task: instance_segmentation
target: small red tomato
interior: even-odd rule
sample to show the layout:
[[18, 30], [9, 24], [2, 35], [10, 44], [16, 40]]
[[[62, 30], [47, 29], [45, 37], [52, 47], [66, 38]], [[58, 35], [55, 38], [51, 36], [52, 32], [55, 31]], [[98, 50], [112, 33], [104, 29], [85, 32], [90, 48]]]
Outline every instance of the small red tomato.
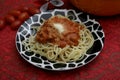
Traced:
[[29, 8], [25, 6], [24, 7], [20, 7], [19, 10], [22, 12], [27, 12]]
[[20, 10], [13, 10], [9, 13], [12, 15], [16, 17], [17, 17], [21, 14]]
[[31, 7], [31, 9], [30, 7], [28, 12], [32, 15], [39, 13], [41, 11], [39, 9], [35, 7]]
[[12, 23], [15, 21], [15, 17], [11, 15], [10, 16], [9, 14], [5, 16], [5, 20], [9, 23], [11, 24]]
[[15, 30], [19, 28], [22, 23], [20, 20], [17, 20], [13, 22], [10, 27], [11, 27], [11, 29]]
[[21, 13], [18, 17], [18, 18], [20, 21], [24, 21], [29, 18], [29, 14], [26, 12]]
[[0, 30], [2, 30], [5, 26], [5, 20], [4, 19], [0, 19]]

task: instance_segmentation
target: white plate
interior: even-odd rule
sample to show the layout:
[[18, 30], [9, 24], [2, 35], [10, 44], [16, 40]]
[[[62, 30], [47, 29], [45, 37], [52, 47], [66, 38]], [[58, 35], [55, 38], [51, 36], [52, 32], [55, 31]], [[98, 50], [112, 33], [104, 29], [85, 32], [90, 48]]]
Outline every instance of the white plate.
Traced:
[[[104, 40], [105, 36], [101, 26], [100, 25], [96, 20], [95, 22], [95, 19], [90, 18], [91, 16], [85, 13], [81, 12], [76, 12], [75, 10], [69, 9], [71, 10], [61, 9], [56, 9], [51, 11], [45, 12], [43, 12], [39, 14], [35, 14], [35, 15], [31, 17], [21, 25], [17, 32], [16, 37], [16, 46], [18, 51], [23, 58], [30, 63], [38, 67], [43, 69], [59, 71], [68, 70], [74, 69], [82, 66], [85, 65], [90, 62], [98, 56], [98, 55], [101, 51], [103, 47], [104, 43]], [[73, 62], [63, 63], [65, 64], [61, 63], [58, 63], [52, 62], [48, 60], [44, 57], [39, 55], [40, 54], [36, 54], [32, 52], [27, 52], [21, 42], [27, 38], [32, 34], [34, 34], [37, 32], [35, 31], [30, 27], [32, 26], [36, 26], [36, 27], [41, 25], [43, 21], [44, 18], [45, 20], [51, 17], [51, 16], [58, 15], [58, 14], [61, 15], [66, 16], [72, 20], [76, 21], [76, 22], [85, 24], [86, 26], [91, 32], [92, 33], [95, 40], [95, 41], [91, 49], [88, 50], [87, 53], [82, 60], [80, 60]]]

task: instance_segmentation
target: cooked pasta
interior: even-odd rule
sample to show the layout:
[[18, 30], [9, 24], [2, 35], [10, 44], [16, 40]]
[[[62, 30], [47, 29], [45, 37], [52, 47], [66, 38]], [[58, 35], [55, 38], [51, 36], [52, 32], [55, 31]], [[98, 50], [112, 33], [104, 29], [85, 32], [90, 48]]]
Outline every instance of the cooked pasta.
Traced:
[[[35, 53], [41, 55], [39, 56], [43, 56], [47, 58], [48, 60], [58, 62], [64, 62], [62, 63], [69, 62], [79, 60], [83, 58], [89, 48], [91, 48], [94, 42], [94, 39], [90, 31], [83, 25], [80, 25], [84, 28], [81, 30], [79, 30], [79, 35], [80, 37], [78, 41], [79, 42], [77, 46], [73, 45], [72, 46], [68, 45], [62, 48], [55, 44], [49, 43], [49, 42], [44, 44], [40, 43], [35, 40], [35, 36], [37, 35], [32, 35], [27, 39], [22, 42], [22, 44], [26, 47], [24, 48], [28, 51], [33, 51]], [[38, 28], [35, 29], [39, 30]]]

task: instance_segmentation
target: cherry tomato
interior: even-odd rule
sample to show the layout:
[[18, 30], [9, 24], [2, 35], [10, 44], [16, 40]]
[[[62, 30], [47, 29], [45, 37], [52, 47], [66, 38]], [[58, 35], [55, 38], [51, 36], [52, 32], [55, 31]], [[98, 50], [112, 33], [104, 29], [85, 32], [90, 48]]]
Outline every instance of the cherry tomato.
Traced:
[[20, 20], [17, 20], [13, 22], [10, 27], [11, 27], [11, 29], [15, 30], [19, 28], [22, 23]]
[[0, 30], [2, 30], [5, 26], [5, 20], [4, 19], [0, 19]]
[[30, 9], [28, 7], [24, 6], [22, 7], [21, 7], [18, 9], [22, 12], [26, 12]]
[[11, 24], [12, 23], [15, 21], [15, 17], [11, 15], [10, 16], [9, 14], [5, 16], [5, 20], [9, 23]]
[[29, 14], [26, 12], [24, 12], [20, 14], [18, 18], [20, 21], [24, 21], [29, 18]]
[[21, 11], [19, 10], [13, 10], [9, 13], [12, 15], [16, 17], [18, 17], [21, 13]]
[[39, 13], [41, 11], [37, 8], [35, 7], [30, 7], [28, 12], [32, 15]]

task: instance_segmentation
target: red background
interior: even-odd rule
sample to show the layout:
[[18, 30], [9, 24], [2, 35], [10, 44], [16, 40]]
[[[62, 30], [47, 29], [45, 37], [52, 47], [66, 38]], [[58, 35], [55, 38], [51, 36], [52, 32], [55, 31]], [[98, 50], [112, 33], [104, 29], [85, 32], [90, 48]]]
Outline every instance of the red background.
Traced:
[[[100, 23], [105, 33], [105, 42], [104, 47], [102, 51], [96, 59], [88, 64], [80, 68], [68, 71], [58, 72], [44, 70], [36, 67], [30, 64], [23, 59], [19, 54], [16, 49], [15, 42], [15, 38], [17, 30], [11, 30], [8, 24], [3, 30], [0, 30], [0, 80], [119, 80], [120, 78], [120, 15], [116, 15], [118, 16], [106, 17], [95, 17]], [[43, 4], [42, 0], [0, 0], [0, 18], [1, 18], [8, 13], [7, 12], [20, 6], [34, 6]], [[66, 3], [65, 4], [62, 8], [72, 8], [71, 4], [66, 0], [62, 0]], [[41, 2], [38, 2], [39, 1]]]

